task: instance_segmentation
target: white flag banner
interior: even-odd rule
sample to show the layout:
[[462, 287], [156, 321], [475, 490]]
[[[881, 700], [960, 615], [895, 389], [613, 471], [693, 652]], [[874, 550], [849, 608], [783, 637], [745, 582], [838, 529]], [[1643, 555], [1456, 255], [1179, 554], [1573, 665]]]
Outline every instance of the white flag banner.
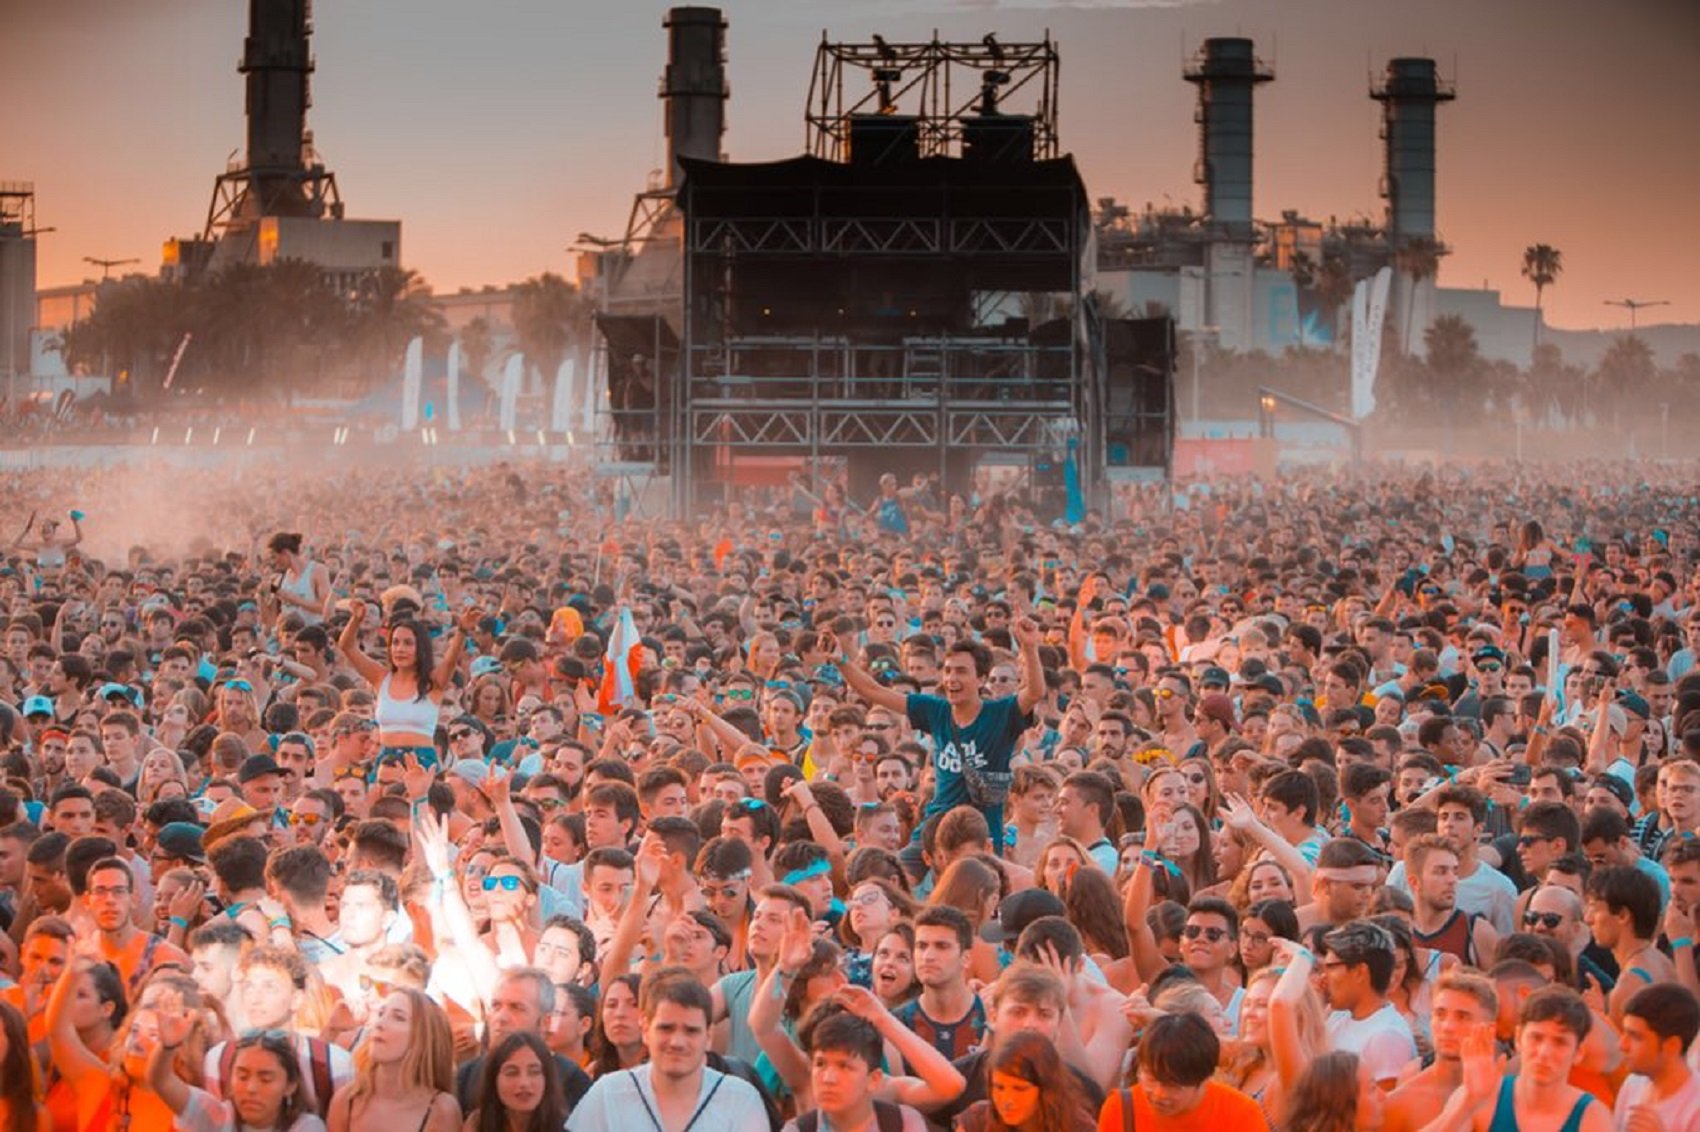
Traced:
[[515, 423], [517, 402], [523, 382], [525, 361], [523, 355], [514, 352], [507, 360], [500, 391], [499, 428], [510, 431], [516, 427]]
[[563, 360], [556, 373], [550, 420], [550, 430], [557, 433], [563, 433], [571, 429], [573, 400], [575, 392], [576, 362], [570, 357]]
[[446, 389], [446, 420], [448, 431], [458, 431], [461, 427], [459, 397], [460, 367], [461, 362], [460, 345], [458, 338], [450, 344], [447, 360]]
[[581, 403], [581, 427], [588, 436], [594, 434], [597, 411], [604, 387], [604, 376], [606, 369], [606, 353], [593, 347], [587, 366], [584, 394]]
[[1359, 281], [1354, 289], [1352, 304], [1351, 411], [1354, 419], [1361, 420], [1372, 414], [1375, 408], [1375, 386], [1380, 361], [1381, 343], [1392, 276], [1391, 269], [1384, 266], [1372, 278]]
[[422, 377], [422, 357], [423, 337], [415, 336], [408, 345], [405, 356], [400, 428], [404, 431], [411, 431], [419, 426]]

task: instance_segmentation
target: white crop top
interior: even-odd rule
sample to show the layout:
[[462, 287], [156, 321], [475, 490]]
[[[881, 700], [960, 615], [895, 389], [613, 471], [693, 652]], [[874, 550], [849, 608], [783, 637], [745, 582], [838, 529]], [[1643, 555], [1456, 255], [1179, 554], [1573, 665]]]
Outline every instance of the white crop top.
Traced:
[[378, 688], [375, 709], [375, 718], [379, 725], [380, 733], [409, 733], [430, 736], [435, 732], [439, 716], [439, 705], [428, 699], [397, 700], [390, 694], [390, 675], [385, 675]]

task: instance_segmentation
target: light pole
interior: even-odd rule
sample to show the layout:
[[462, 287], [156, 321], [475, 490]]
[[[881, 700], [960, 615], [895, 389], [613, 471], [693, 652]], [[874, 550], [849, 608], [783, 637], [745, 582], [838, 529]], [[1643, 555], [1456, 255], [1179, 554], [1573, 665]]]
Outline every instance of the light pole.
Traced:
[[1604, 304], [1625, 308], [1629, 311], [1631, 324], [1630, 330], [1632, 336], [1636, 333], [1637, 325], [1637, 314], [1640, 309], [1665, 305], [1670, 305], [1668, 300], [1639, 300], [1626, 298], [1622, 300], [1603, 300]]

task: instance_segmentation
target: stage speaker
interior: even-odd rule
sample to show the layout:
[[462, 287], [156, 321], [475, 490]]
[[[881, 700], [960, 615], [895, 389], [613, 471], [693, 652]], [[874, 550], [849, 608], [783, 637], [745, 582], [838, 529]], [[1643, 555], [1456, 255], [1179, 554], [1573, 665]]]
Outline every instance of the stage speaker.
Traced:
[[1167, 467], [1172, 433], [1172, 403], [1174, 360], [1174, 325], [1170, 318], [1147, 319], [1111, 319], [1104, 322], [1106, 369], [1102, 381], [1105, 463], [1112, 467]]

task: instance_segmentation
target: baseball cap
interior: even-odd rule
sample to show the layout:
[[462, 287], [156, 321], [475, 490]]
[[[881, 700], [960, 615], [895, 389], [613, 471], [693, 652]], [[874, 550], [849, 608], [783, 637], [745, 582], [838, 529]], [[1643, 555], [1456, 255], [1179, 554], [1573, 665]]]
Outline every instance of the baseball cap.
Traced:
[[1651, 707], [1647, 700], [1639, 694], [1629, 689], [1621, 689], [1617, 695], [1617, 704], [1627, 712], [1645, 721], [1651, 717]]
[[1490, 645], [1483, 645], [1475, 650], [1471, 655], [1472, 660], [1478, 662], [1489, 660], [1504, 662], [1506, 658], [1504, 652], [1496, 646]]
[[98, 698], [104, 700], [115, 696], [124, 698], [132, 704], [137, 703], [139, 698], [135, 690], [127, 685], [113, 682], [102, 685], [98, 693]]
[[45, 696], [37, 695], [26, 698], [23, 705], [23, 713], [26, 718], [35, 715], [46, 715], [50, 717], [54, 715], [54, 708], [53, 701]]
[[471, 674], [474, 679], [487, 675], [496, 674], [503, 671], [503, 666], [497, 658], [489, 656], [481, 656], [474, 659], [471, 666]]
[[981, 939], [991, 943], [1013, 942], [1030, 923], [1045, 916], [1066, 916], [1066, 910], [1061, 900], [1050, 892], [1040, 889], [1028, 889], [1013, 894], [1001, 902], [997, 919], [987, 922], [980, 930]]
[[459, 778], [471, 787], [481, 789], [489, 777], [489, 768], [482, 762], [475, 759], [460, 759], [448, 768], [447, 773]]
[[188, 822], [172, 822], [162, 827], [156, 838], [156, 844], [161, 853], [168, 857], [183, 859], [199, 864], [206, 862], [203, 846], [203, 829], [199, 825]]
[[244, 785], [259, 778], [270, 775], [281, 776], [283, 771], [271, 756], [263, 754], [251, 755], [243, 762], [238, 773], [238, 782]]
[[1225, 668], [1213, 665], [1203, 669], [1198, 678], [1198, 682], [1201, 687], [1214, 685], [1225, 689], [1231, 685], [1233, 679]]

